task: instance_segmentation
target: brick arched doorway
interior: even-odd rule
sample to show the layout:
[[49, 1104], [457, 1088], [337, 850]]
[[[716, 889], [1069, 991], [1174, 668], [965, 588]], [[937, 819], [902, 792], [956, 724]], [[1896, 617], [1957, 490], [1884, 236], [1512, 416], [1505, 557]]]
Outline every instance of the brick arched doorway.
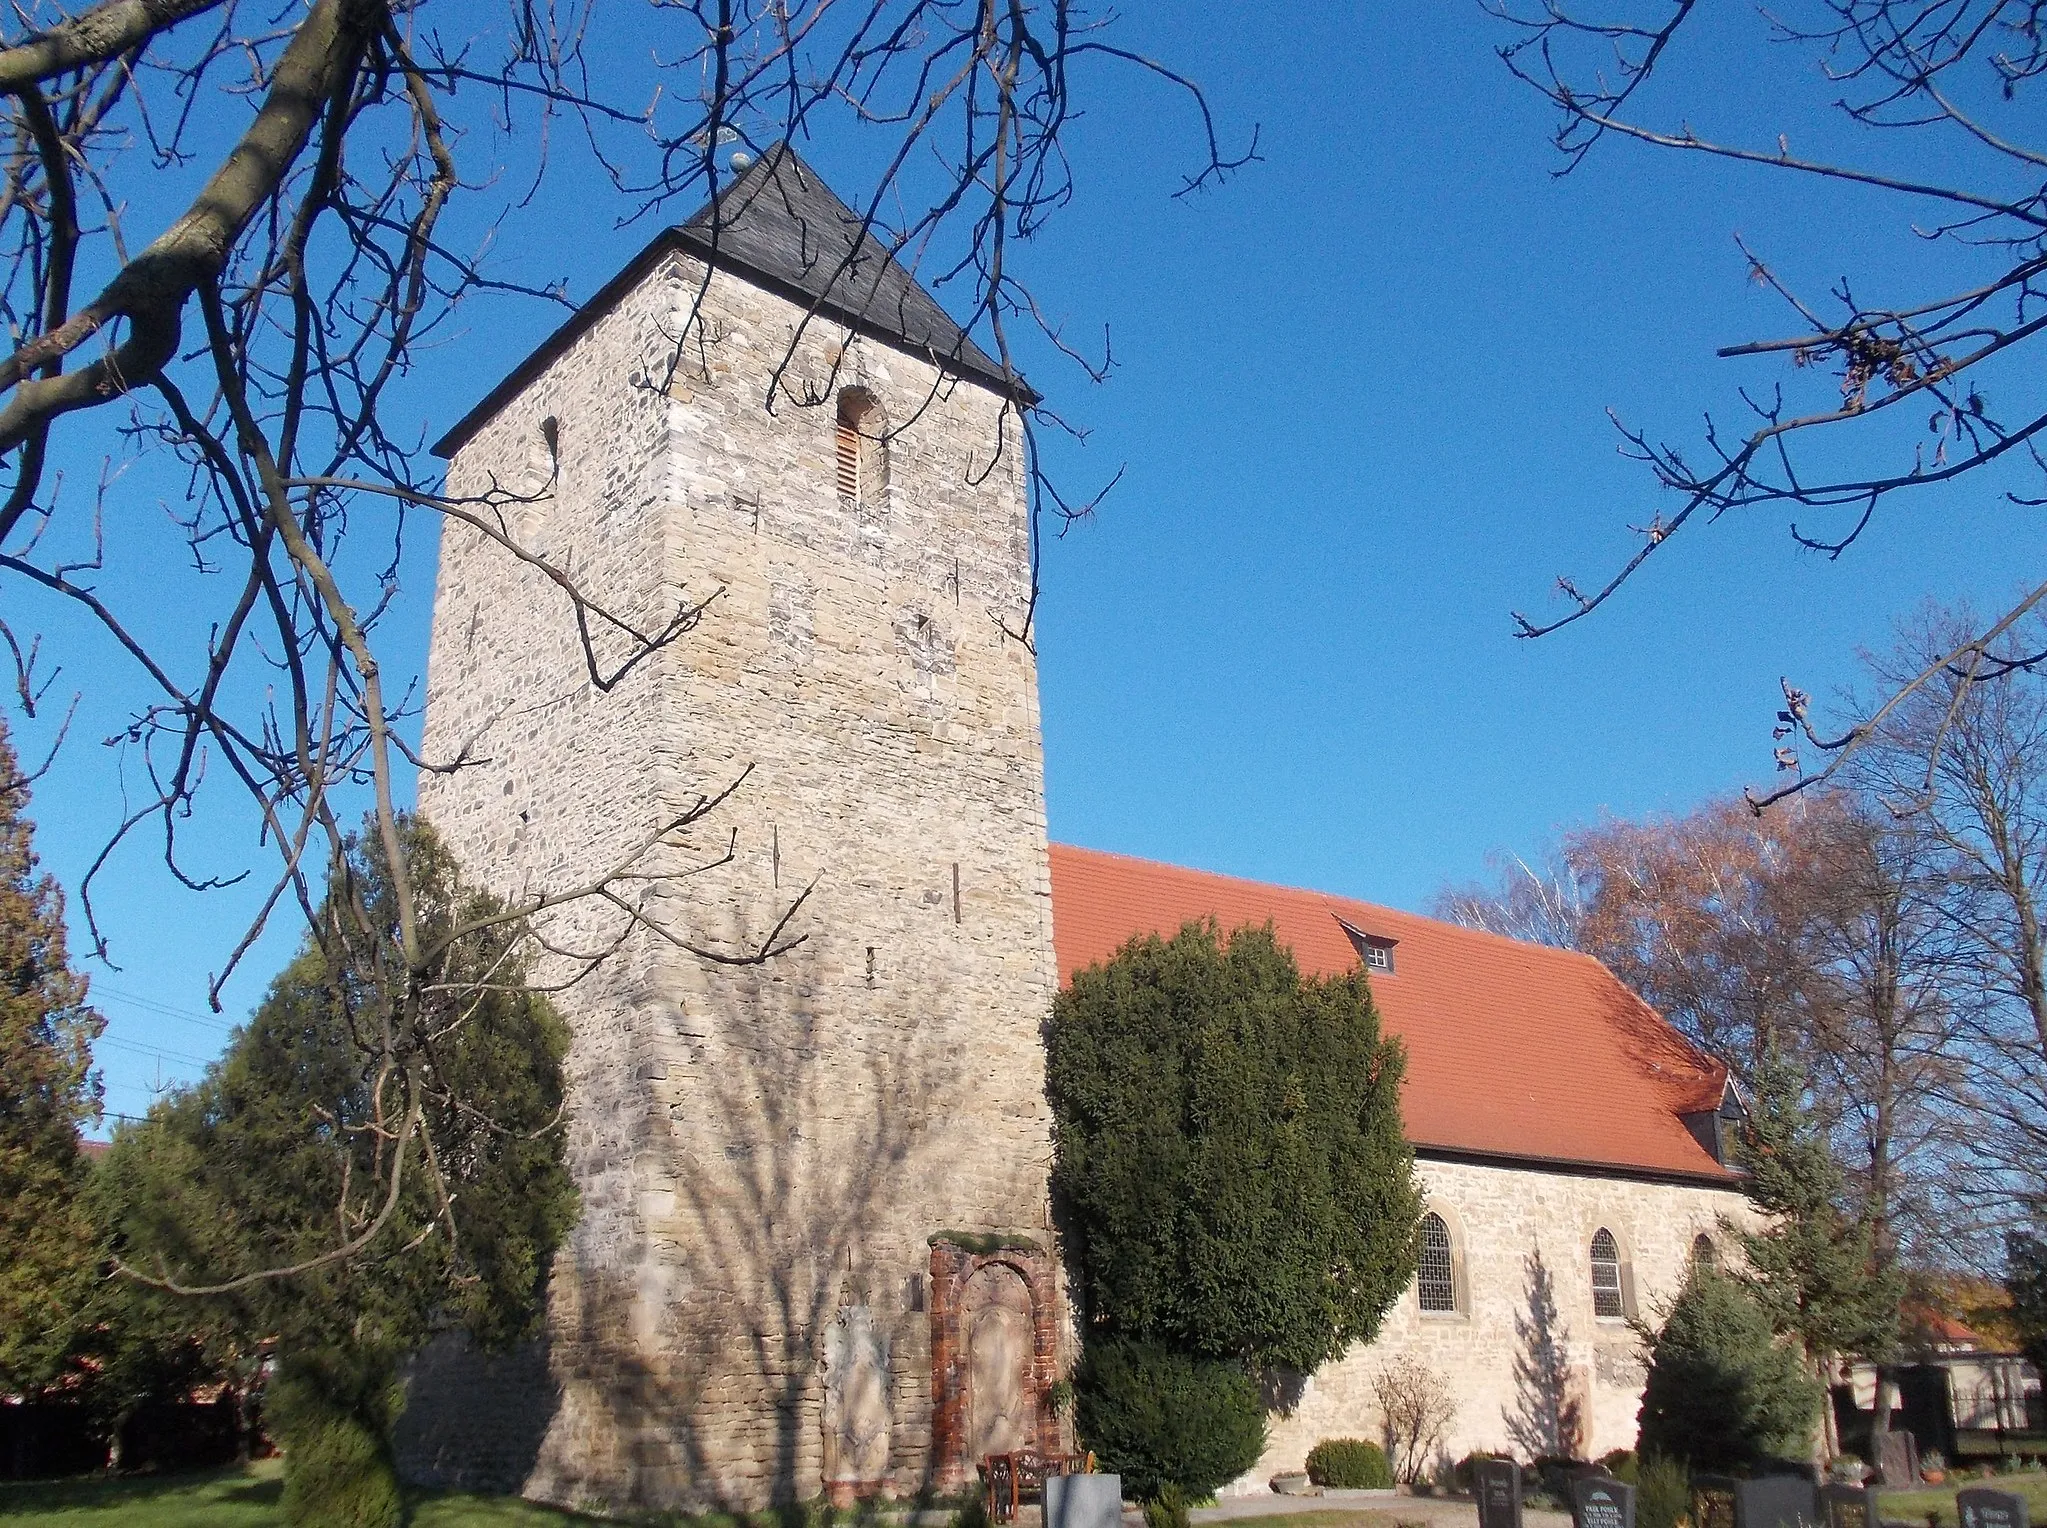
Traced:
[[975, 1481], [978, 1461], [989, 1453], [1031, 1448], [1050, 1455], [1062, 1451], [1061, 1426], [1050, 1399], [1057, 1376], [1057, 1275], [1050, 1255], [1026, 1240], [937, 1237], [932, 1240], [930, 1317], [932, 1342], [933, 1450], [939, 1490], [957, 1490]]

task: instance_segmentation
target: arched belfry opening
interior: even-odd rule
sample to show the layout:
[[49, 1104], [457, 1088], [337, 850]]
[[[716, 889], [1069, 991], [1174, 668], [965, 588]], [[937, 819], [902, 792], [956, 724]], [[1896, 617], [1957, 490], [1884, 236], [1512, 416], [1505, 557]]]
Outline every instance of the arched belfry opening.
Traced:
[[888, 484], [888, 421], [881, 404], [872, 392], [862, 387], [846, 387], [838, 393], [836, 427], [836, 484], [839, 497], [853, 503], [877, 503], [885, 496]]

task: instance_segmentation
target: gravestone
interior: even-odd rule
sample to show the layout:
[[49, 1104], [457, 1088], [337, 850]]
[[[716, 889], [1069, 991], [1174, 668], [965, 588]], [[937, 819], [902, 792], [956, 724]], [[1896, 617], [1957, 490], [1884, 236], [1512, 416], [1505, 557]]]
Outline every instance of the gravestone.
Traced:
[[1911, 1489], [1919, 1480], [1919, 1463], [1915, 1437], [1909, 1430], [1892, 1429], [1873, 1435], [1871, 1452], [1882, 1483], [1895, 1489]]
[[1519, 1465], [1511, 1460], [1481, 1459], [1473, 1461], [1474, 1489], [1480, 1528], [1522, 1528], [1522, 1479]]
[[1624, 1482], [1602, 1476], [1587, 1475], [1574, 1482], [1572, 1494], [1572, 1511], [1574, 1528], [1634, 1528], [1636, 1488]]
[[1735, 1487], [1735, 1510], [1736, 1528], [1817, 1528], [1821, 1520], [1817, 1488], [1813, 1481], [1803, 1476], [1774, 1476], [1738, 1482]]
[[1120, 1528], [1122, 1513], [1121, 1477], [1116, 1474], [1047, 1475], [1043, 1485], [1043, 1528]]
[[1865, 1487], [1838, 1483], [1825, 1486], [1820, 1493], [1825, 1528], [1882, 1528], [1876, 1491]]
[[2017, 1494], [1986, 1488], [1976, 1487], [1957, 1492], [1956, 1503], [1960, 1528], [2028, 1528], [2028, 1514], [2026, 1500]]
[[865, 1304], [843, 1308], [824, 1334], [824, 1476], [828, 1494], [839, 1503], [877, 1492], [887, 1480], [891, 1437], [891, 1358], [889, 1334]]

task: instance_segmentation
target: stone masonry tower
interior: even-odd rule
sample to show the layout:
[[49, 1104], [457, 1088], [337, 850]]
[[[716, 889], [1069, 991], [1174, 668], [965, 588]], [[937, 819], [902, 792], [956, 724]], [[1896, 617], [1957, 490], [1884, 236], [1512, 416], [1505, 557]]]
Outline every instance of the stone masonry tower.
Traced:
[[[590, 683], [569, 601], [541, 572], [453, 518], [443, 532], [424, 731], [428, 756], [480, 762], [421, 780], [421, 806], [475, 880], [512, 895], [595, 881], [698, 799], [738, 787], [688, 832], [645, 902], [667, 937], [642, 930], [556, 1000], [571, 1023], [569, 1147], [581, 1216], [551, 1275], [547, 1340], [538, 1351], [488, 1362], [443, 1344], [417, 1366], [401, 1458], [414, 1475], [615, 1506], [751, 1506], [827, 1493], [839, 1499], [962, 1485], [986, 1452], [1056, 1445], [1064, 1315], [1046, 1202], [1050, 1141], [1040, 1034], [1055, 991], [1035, 659], [1018, 639], [1030, 588], [1019, 408], [1031, 395], [973, 344], [792, 151], [778, 146], [687, 224], [666, 231], [443, 440], [452, 493], [532, 496], [505, 511], [512, 534], [641, 631], [658, 630], [681, 602], [709, 600], [697, 628], [608, 686]], [[557, 944], [595, 950], [619, 937], [616, 911], [585, 901], [549, 925]], [[607, 681], [630, 647], [596, 620], [589, 634]], [[757, 949], [808, 886], [773, 959], [735, 965]]]

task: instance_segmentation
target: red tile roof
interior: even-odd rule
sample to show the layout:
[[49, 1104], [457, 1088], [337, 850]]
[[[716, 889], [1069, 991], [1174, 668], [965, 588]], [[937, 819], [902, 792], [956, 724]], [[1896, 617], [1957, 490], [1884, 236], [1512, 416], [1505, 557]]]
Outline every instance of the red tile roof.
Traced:
[[1403, 1040], [1409, 1058], [1402, 1105], [1409, 1137], [1416, 1148], [1724, 1181], [1733, 1178], [1684, 1126], [1680, 1112], [1716, 1108], [1725, 1086], [1725, 1069], [1690, 1045], [1595, 959], [1347, 899], [1056, 844], [1050, 847], [1054, 937], [1062, 984], [1139, 934], [1173, 934], [1187, 921], [1211, 917], [1225, 930], [1270, 922], [1306, 974], [1333, 975], [1354, 968], [1360, 958], [1344, 924], [1369, 937], [1395, 940], [1393, 973], [1373, 976], [1373, 993], [1388, 1030]]

